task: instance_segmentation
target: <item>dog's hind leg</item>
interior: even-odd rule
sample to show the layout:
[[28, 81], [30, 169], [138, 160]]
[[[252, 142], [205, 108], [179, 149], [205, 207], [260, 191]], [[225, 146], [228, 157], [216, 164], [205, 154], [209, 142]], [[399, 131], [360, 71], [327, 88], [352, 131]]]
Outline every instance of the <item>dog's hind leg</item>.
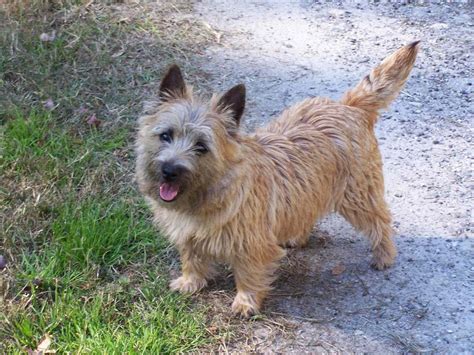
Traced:
[[355, 228], [365, 234], [371, 242], [373, 255], [372, 266], [378, 270], [382, 270], [391, 266], [394, 262], [397, 253], [395, 244], [392, 239], [393, 230], [391, 226], [391, 218], [386, 203], [382, 201], [370, 211], [358, 210], [344, 205], [339, 211], [347, 221], [351, 223]]
[[314, 225], [314, 219], [308, 218], [305, 220], [301, 220], [297, 229], [292, 231], [290, 239], [283, 237], [279, 239], [284, 241], [280, 242], [280, 246], [286, 248], [304, 248], [308, 245], [309, 241]]
[[360, 187], [348, 186], [342, 203], [338, 208], [338, 212], [350, 223], [358, 230], [367, 236], [371, 243], [373, 255], [372, 266], [377, 269], [380, 270], [390, 267], [394, 262], [397, 253], [395, 244], [392, 239], [393, 231], [391, 224], [391, 215], [387, 205], [383, 196], [383, 183], [377, 183], [379, 184], [367, 185], [363, 188]]

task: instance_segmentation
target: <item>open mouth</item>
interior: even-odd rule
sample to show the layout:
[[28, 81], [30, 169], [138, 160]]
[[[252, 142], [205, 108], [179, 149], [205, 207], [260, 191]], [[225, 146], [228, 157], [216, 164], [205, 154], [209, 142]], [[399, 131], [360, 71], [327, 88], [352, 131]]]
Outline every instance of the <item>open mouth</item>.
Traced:
[[159, 190], [161, 199], [166, 202], [170, 202], [174, 201], [177, 197], [179, 192], [179, 188], [177, 185], [165, 182], [160, 185], [160, 186]]

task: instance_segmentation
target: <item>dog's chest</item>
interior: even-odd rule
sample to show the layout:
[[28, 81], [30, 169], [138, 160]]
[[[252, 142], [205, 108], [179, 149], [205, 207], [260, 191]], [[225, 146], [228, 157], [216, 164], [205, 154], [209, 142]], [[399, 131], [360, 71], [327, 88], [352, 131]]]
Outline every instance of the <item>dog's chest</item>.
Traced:
[[192, 248], [195, 253], [201, 255], [211, 257], [218, 261], [230, 261], [235, 249], [235, 240], [226, 226], [216, 226], [209, 220], [203, 221], [195, 217], [172, 211], [161, 211], [154, 216], [160, 228], [172, 243], [180, 248]]
[[181, 213], [165, 210], [155, 211], [155, 220], [162, 231], [171, 242], [176, 245], [184, 245], [195, 235], [199, 228], [199, 223], [192, 217]]

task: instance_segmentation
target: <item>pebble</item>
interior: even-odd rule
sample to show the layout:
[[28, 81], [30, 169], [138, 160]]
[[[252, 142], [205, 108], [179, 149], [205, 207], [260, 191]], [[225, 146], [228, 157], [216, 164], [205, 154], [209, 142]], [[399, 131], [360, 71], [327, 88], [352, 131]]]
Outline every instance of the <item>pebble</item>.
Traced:
[[7, 263], [5, 257], [2, 255], [0, 255], [0, 270], [4, 270], [2, 269], [6, 268]]
[[449, 26], [447, 24], [439, 22], [440, 23], [436, 23], [430, 26], [430, 28], [434, 29], [435, 30], [443, 30], [447, 28], [449, 28]]

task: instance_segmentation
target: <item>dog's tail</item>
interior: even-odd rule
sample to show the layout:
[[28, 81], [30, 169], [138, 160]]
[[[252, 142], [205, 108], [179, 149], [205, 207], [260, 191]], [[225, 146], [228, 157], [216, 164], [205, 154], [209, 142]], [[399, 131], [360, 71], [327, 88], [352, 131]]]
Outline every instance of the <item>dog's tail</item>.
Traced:
[[376, 122], [379, 110], [388, 107], [391, 102], [396, 98], [405, 83], [414, 64], [419, 47], [419, 40], [399, 49], [394, 53], [383, 60], [380, 65], [373, 69], [370, 74], [363, 78], [356, 87], [347, 92], [341, 100], [343, 104], [359, 108], [369, 113], [372, 125]]

